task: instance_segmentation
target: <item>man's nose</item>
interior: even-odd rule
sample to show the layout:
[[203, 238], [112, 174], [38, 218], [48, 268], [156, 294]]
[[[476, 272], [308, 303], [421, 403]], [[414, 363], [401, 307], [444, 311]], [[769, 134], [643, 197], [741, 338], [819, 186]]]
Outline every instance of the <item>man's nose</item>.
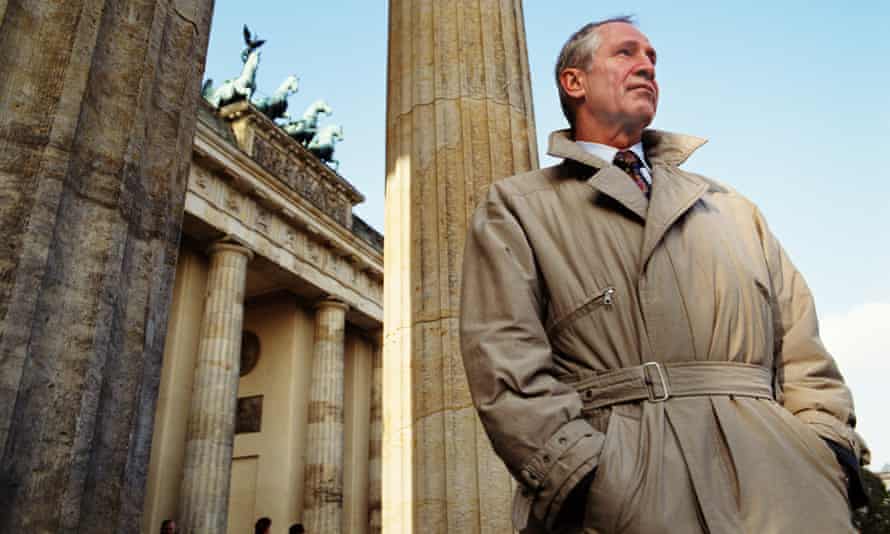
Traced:
[[636, 70], [635, 74], [642, 77], [648, 81], [654, 81], [655, 77], [655, 66], [649, 58], [645, 57], [638, 66]]

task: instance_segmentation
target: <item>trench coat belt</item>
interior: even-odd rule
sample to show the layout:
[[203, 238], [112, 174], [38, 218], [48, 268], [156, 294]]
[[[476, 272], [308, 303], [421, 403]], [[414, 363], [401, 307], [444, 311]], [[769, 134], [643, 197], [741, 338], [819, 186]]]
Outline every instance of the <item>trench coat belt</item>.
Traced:
[[774, 399], [772, 370], [761, 366], [735, 362], [691, 361], [670, 363], [649, 362], [639, 365], [584, 377], [568, 384], [574, 387], [582, 398], [584, 410], [606, 407], [620, 403], [640, 401], [663, 402], [675, 397], [728, 395], [759, 398]]

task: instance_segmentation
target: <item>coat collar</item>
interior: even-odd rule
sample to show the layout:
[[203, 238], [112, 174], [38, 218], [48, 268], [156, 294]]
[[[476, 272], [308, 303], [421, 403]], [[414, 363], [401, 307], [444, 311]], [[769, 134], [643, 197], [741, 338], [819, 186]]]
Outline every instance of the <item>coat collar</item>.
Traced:
[[642, 272], [657, 245], [675, 222], [700, 199], [709, 188], [708, 182], [694, 175], [678, 171], [675, 167], [662, 164], [656, 164], [653, 174], [653, 187], [644, 229], [640, 268]]
[[[646, 154], [650, 164], [662, 163], [671, 166], [679, 166], [696, 150], [706, 143], [706, 139], [687, 135], [652, 129], [648, 129], [643, 132], [642, 139]], [[553, 131], [549, 138], [548, 154], [554, 157], [573, 160], [601, 170], [613, 164], [590, 154], [577, 145], [571, 135], [570, 129]]]
[[548, 155], [575, 161], [597, 170], [587, 183], [603, 193], [613, 198], [645, 221], [644, 237], [641, 254], [641, 269], [645, 266], [654, 249], [674, 222], [693, 205], [709, 188], [708, 182], [694, 175], [678, 172], [676, 167], [686, 161], [692, 153], [707, 141], [701, 138], [656, 130], [644, 130], [643, 141], [647, 157], [652, 167], [653, 185], [651, 200], [646, 197], [621, 169], [585, 151], [575, 143], [569, 130], [560, 130], [550, 134]]

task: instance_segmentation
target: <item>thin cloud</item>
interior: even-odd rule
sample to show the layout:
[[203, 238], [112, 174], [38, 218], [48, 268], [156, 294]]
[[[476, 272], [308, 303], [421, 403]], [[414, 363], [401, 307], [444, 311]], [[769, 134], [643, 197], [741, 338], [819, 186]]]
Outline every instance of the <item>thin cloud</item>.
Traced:
[[871, 468], [876, 471], [890, 462], [890, 427], [886, 408], [890, 403], [890, 328], [890, 303], [875, 302], [858, 305], [845, 313], [825, 316], [821, 323], [821, 336], [827, 348], [831, 351], [853, 392], [858, 420], [857, 429], [869, 444], [872, 452]]

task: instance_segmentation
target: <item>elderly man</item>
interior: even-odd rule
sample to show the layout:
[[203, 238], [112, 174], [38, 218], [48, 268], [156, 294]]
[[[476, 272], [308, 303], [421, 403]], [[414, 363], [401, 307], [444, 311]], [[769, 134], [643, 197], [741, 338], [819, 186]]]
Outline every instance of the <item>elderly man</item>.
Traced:
[[862, 497], [857, 468], [866, 451], [854, 429], [853, 401], [836, 365], [818, 338], [816, 314], [809, 289], [752, 203], [727, 186], [678, 168], [704, 141], [694, 137], [646, 129], [655, 116], [659, 93], [655, 75], [656, 53], [648, 40], [626, 17], [585, 25], [567, 41], [557, 61], [556, 76], [563, 108], [572, 129], [551, 134], [549, 153], [564, 160], [558, 165], [496, 182], [474, 214], [465, 250], [461, 320], [461, 347], [474, 401], [491, 442], [521, 486], [514, 501], [513, 522], [521, 532], [732, 533], [853, 532], [849, 505]]

